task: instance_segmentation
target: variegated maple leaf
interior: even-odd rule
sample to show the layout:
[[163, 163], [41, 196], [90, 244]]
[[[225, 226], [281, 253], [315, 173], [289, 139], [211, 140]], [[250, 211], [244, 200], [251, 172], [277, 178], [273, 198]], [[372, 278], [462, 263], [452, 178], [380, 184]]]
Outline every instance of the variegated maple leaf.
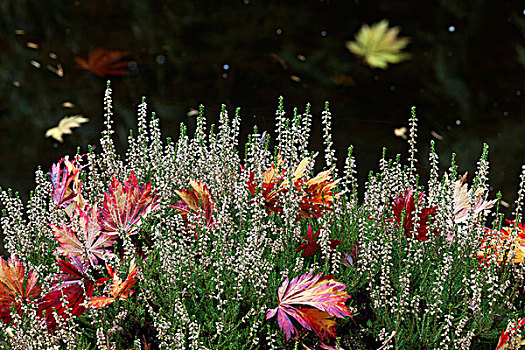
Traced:
[[55, 313], [65, 321], [72, 316], [79, 316], [85, 312], [86, 307], [83, 305], [86, 299], [91, 297], [96, 283], [87, 273], [89, 267], [89, 263], [83, 264], [79, 257], [71, 256], [70, 261], [57, 259], [61, 273], [57, 275], [53, 282], [51, 291], [44, 295], [40, 301], [37, 311], [37, 315], [45, 318], [49, 333], [53, 333], [57, 327], [57, 321], [55, 318]]
[[160, 208], [159, 198], [152, 189], [151, 183], [145, 184], [141, 187], [133, 171], [132, 171], [128, 179], [121, 183], [113, 176], [108, 192], [104, 194], [104, 205], [101, 211], [100, 223], [103, 231], [107, 233], [117, 233], [122, 232], [131, 235], [137, 234], [143, 219], [147, 214]]
[[496, 199], [487, 201], [488, 192], [481, 188], [478, 188], [473, 194], [473, 189], [468, 190], [467, 178], [468, 172], [454, 183], [454, 221], [457, 223], [466, 223], [471, 216], [474, 219], [480, 219], [482, 215], [486, 215], [496, 202]]
[[137, 268], [134, 260], [130, 263], [129, 273], [126, 280], [122, 281], [117, 274], [114, 269], [107, 265], [108, 272], [112, 279], [112, 284], [109, 297], [104, 296], [94, 297], [88, 301], [88, 305], [93, 308], [101, 308], [106, 306], [112, 303], [118, 299], [124, 300], [128, 300], [129, 296], [135, 292], [130, 289], [136, 282], [135, 278], [137, 273]]
[[81, 183], [79, 180], [79, 174], [82, 167], [77, 166], [76, 162], [80, 159], [76, 157], [73, 161], [69, 161], [69, 157], [67, 156], [61, 159], [60, 159], [58, 163], [54, 164], [49, 172], [53, 188], [52, 193], [53, 199], [57, 207], [65, 208], [69, 216], [72, 212], [76, 205], [83, 207], [84, 201], [81, 195]]
[[17, 258], [9, 258], [7, 262], [0, 258], [0, 318], [8, 325], [11, 321], [12, 307], [20, 316], [22, 305], [30, 303], [40, 295], [41, 287], [37, 285], [38, 279], [38, 275], [32, 270], [27, 270], [27, 275], [25, 268]]
[[99, 221], [99, 214], [96, 203], [90, 209], [87, 205], [83, 210], [76, 206], [75, 213], [79, 221], [79, 232], [77, 232], [65, 224], [57, 225], [51, 224], [55, 238], [60, 244], [57, 250], [59, 254], [67, 256], [69, 255], [78, 256], [89, 261], [93, 265], [98, 263], [98, 258], [105, 260], [105, 255], [110, 254], [106, 248], [112, 246], [117, 236], [116, 234], [109, 234], [101, 231], [101, 227]]
[[351, 316], [349, 308], [345, 305], [345, 301], [350, 297], [346, 291], [346, 285], [334, 279], [330, 276], [321, 277], [321, 274], [313, 276], [313, 272], [309, 272], [302, 275], [303, 276], [293, 278], [290, 283], [287, 277], [278, 290], [278, 297], [279, 305], [267, 313], [266, 319], [271, 318], [277, 314], [278, 322], [280, 327], [285, 333], [287, 341], [297, 331], [290, 318], [290, 316], [296, 320], [300, 325], [309, 330], [313, 330], [321, 339], [336, 338], [335, 327], [336, 323], [331, 316], [342, 318], [346, 316]]
[[203, 210], [207, 227], [214, 223], [213, 215], [214, 209], [214, 202], [210, 194], [208, 187], [201, 180], [197, 181], [191, 179], [190, 182], [191, 189], [175, 190], [175, 193], [183, 199], [176, 204], [170, 206], [177, 210], [183, 217], [186, 221], [189, 212]]

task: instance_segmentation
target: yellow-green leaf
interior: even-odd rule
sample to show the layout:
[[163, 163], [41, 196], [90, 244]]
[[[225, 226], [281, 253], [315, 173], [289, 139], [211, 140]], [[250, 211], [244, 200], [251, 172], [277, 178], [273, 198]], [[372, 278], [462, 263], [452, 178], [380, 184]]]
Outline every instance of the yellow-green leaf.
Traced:
[[79, 127], [82, 123], [86, 123], [90, 120], [80, 115], [75, 115], [73, 116], [65, 117], [59, 122], [58, 126], [51, 128], [47, 130], [45, 136], [47, 137], [51, 137], [55, 139], [60, 142], [64, 142], [62, 136], [65, 134], [72, 134], [72, 128]]
[[355, 37], [355, 41], [349, 41], [345, 44], [348, 50], [357, 55], [364, 57], [365, 61], [370, 67], [386, 69], [389, 64], [398, 63], [410, 58], [410, 54], [401, 51], [410, 43], [410, 38], [404, 37], [397, 38], [400, 28], [398, 27], [388, 28], [388, 20], [383, 20], [370, 26], [365, 23]]

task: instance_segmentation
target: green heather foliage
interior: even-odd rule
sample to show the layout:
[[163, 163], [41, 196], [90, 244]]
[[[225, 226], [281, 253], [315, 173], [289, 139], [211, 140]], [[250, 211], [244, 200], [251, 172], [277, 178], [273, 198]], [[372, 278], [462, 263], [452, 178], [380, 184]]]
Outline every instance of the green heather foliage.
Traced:
[[[378, 173], [371, 172], [361, 201], [358, 197], [353, 150], [350, 146], [344, 168], [337, 170], [331, 135], [331, 116], [327, 104], [322, 116], [325, 151], [320, 157], [308, 148], [312, 117], [309, 108], [288, 118], [281, 98], [276, 115], [276, 138], [255, 129], [244, 145], [239, 143], [240, 111], [231, 116], [223, 106], [218, 125], [207, 128], [205, 113], [202, 107], [193, 138], [182, 124], [178, 140], [163, 139], [154, 113], [148, 121], [145, 101], [138, 108], [138, 131], [130, 134], [126, 156], [118, 156], [113, 143], [111, 90], [108, 85], [105, 101], [106, 130], [102, 133], [100, 153], [92, 151], [58, 162], [50, 172], [36, 171], [36, 188], [25, 206], [10, 190], [0, 192], [3, 211], [1, 226], [11, 265], [1, 262], [0, 276], [0, 343], [3, 349], [371, 349], [494, 349], [507, 325], [525, 316], [523, 298], [523, 244], [525, 233], [520, 223], [524, 174], [513, 223], [507, 224], [498, 213], [498, 203], [488, 200], [488, 151], [486, 146], [467, 190], [467, 177], [459, 175], [453, 158], [451, 168], [440, 172], [433, 143], [429, 159], [431, 166], [428, 184], [422, 185], [416, 172], [416, 114], [411, 112], [408, 160], [381, 158]], [[284, 321], [266, 314], [284, 304], [286, 283], [309, 272], [326, 276], [320, 288], [302, 286], [304, 302], [324, 293], [338, 302], [339, 318], [334, 310], [323, 314], [320, 304], [293, 304], [286, 312], [312, 316], [309, 331], [294, 319], [286, 337]], [[324, 340], [315, 329], [321, 313], [326, 319]], [[78, 293], [76, 305], [65, 285], [72, 279], [69, 286]], [[316, 172], [312, 162], [324, 160], [324, 171]], [[54, 188], [69, 173], [63, 193]], [[519, 342], [519, 331], [512, 333], [509, 341]], [[50, 331], [50, 320], [56, 321], [56, 331]], [[55, 301], [54, 307], [46, 307], [45, 300]], [[330, 283], [341, 291], [327, 290]], [[8, 268], [23, 265], [24, 271]], [[66, 256], [78, 248], [76, 256]]]

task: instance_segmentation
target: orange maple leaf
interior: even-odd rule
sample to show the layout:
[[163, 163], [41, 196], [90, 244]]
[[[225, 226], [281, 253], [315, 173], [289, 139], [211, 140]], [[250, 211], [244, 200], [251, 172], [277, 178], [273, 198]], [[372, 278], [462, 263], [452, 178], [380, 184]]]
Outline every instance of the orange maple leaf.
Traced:
[[112, 51], [100, 48], [89, 54], [87, 62], [85, 59], [79, 57], [75, 57], [75, 60], [80, 68], [87, 70], [98, 76], [104, 77], [110, 75], [128, 75], [132, 73], [126, 69], [130, 62], [122, 59], [129, 55], [129, 53], [124, 51]]
[[88, 305], [93, 308], [101, 308], [106, 306], [112, 303], [118, 299], [124, 300], [128, 300], [129, 296], [135, 292], [129, 289], [136, 283], [135, 277], [137, 273], [137, 269], [134, 259], [130, 266], [130, 270], [126, 280], [122, 281], [116, 273], [114, 269], [107, 265], [108, 272], [112, 278], [112, 285], [109, 293], [110, 295], [109, 297], [103, 296], [93, 298], [88, 301]]
[[39, 296], [42, 288], [37, 284], [38, 280], [38, 276], [34, 270], [28, 269], [26, 274], [26, 269], [19, 260], [14, 257], [5, 261], [0, 257], [0, 318], [8, 325], [11, 321], [12, 317], [11, 315], [13, 306], [16, 313], [22, 314], [22, 305], [31, 302]]

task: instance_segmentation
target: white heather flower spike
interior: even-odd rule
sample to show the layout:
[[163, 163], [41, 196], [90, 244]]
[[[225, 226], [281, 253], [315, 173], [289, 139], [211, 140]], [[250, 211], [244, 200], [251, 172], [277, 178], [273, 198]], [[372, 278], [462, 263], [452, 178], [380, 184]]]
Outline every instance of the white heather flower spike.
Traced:
[[409, 120], [410, 128], [410, 132], [408, 142], [410, 147], [409, 151], [410, 157], [409, 156], [410, 165], [409, 173], [410, 175], [412, 185], [415, 183], [415, 178], [414, 174], [415, 170], [415, 164], [417, 161], [415, 155], [417, 152], [416, 144], [417, 130], [417, 125], [416, 108], [414, 105], [411, 109], [411, 117]]
[[525, 192], [525, 165], [523, 165], [522, 168], [522, 172], [520, 176], [520, 182], [517, 199], [516, 200], [516, 208], [513, 214], [514, 217], [516, 222], [521, 222], [521, 215], [524, 198]]
[[325, 101], [325, 108], [322, 113], [323, 135], [323, 142], [325, 146], [325, 160], [327, 168], [334, 168], [334, 177], [337, 177], [337, 168], [335, 168], [336, 164], [335, 150], [332, 149], [333, 143], [332, 139], [331, 122], [331, 114], [329, 110], [329, 103]]

